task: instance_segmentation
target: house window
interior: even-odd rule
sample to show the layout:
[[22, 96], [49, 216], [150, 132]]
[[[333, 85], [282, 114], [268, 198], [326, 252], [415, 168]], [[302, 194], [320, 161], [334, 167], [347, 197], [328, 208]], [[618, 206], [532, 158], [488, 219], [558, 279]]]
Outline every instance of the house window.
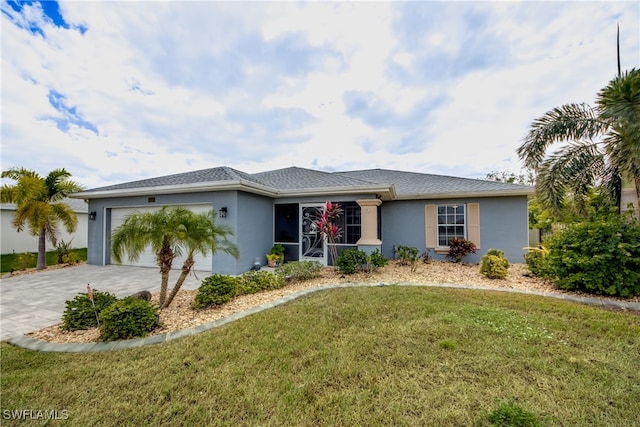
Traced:
[[465, 207], [464, 205], [452, 205], [437, 205], [437, 238], [438, 246], [443, 247], [448, 246], [450, 240], [455, 238], [466, 239], [466, 230]]
[[336, 239], [336, 244], [342, 244], [355, 245], [361, 237], [361, 207], [355, 203], [346, 202], [344, 203], [339, 203], [343, 211], [341, 215], [333, 222], [342, 230], [342, 234], [340, 238]]

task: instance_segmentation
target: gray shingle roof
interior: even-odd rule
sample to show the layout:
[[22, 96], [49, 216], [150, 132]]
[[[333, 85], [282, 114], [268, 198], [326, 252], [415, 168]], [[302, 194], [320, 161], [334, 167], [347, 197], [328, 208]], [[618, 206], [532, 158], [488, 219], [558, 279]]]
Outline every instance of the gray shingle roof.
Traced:
[[473, 193], [488, 195], [493, 194], [517, 194], [522, 195], [532, 193], [532, 187], [492, 181], [383, 169], [375, 169], [339, 172], [327, 172], [296, 167], [287, 168], [250, 174], [227, 167], [216, 167], [207, 169], [147, 179], [92, 189], [75, 195], [75, 197], [89, 196], [98, 198], [101, 192], [108, 192], [110, 196], [117, 195], [120, 189], [125, 193], [135, 189], [151, 190], [155, 187], [164, 187], [156, 191], [162, 191], [168, 187], [188, 188], [191, 183], [199, 188], [192, 191], [199, 191], [210, 183], [212, 191], [218, 186], [230, 183], [241, 185], [247, 191], [262, 191], [273, 196], [316, 191], [326, 189], [328, 195], [330, 190], [339, 191], [354, 189], [364, 192], [379, 192], [382, 188], [387, 197], [396, 198], [420, 198], [454, 196], [458, 194], [466, 196]]
[[207, 169], [164, 176], [135, 181], [92, 189], [87, 191], [107, 191], [124, 189], [145, 188], [162, 186], [181, 185], [201, 183], [208, 183], [245, 180], [260, 184], [262, 183], [250, 174], [224, 166]]
[[398, 197], [403, 197], [440, 194], [501, 191], [515, 191], [519, 189], [525, 191], [532, 188], [528, 186], [492, 181], [448, 176], [380, 169], [354, 171], [336, 172], [336, 175], [367, 180], [379, 184], [394, 184]]
[[355, 177], [343, 176], [333, 173], [295, 167], [286, 168], [258, 173], [253, 175], [267, 185], [282, 190], [298, 190], [324, 188], [357, 187], [370, 186], [373, 182]]

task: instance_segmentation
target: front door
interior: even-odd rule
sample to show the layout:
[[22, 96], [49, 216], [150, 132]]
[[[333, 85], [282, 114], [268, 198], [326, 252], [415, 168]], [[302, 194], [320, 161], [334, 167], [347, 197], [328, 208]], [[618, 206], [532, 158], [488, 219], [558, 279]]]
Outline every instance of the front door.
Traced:
[[319, 262], [324, 265], [327, 265], [326, 244], [316, 224], [316, 219], [319, 218], [324, 208], [323, 204], [317, 205], [301, 205], [300, 214], [301, 215], [300, 222], [300, 260], [314, 260]]

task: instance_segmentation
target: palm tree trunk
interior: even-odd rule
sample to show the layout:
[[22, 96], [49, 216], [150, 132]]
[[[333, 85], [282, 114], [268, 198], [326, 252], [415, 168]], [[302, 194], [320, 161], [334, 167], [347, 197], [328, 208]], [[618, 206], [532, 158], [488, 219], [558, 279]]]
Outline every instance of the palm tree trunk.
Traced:
[[169, 296], [161, 308], [165, 308], [169, 306], [180, 289], [186, 279], [192, 268], [195, 263], [192, 255], [189, 255], [185, 261], [182, 267], [181, 273]]
[[159, 307], [163, 309], [166, 298], [168, 286], [169, 274], [171, 268], [170, 264], [168, 267], [164, 262], [161, 266], [161, 285], [159, 297]]
[[636, 217], [639, 221], [640, 219], [640, 176], [635, 176], [634, 179], [635, 188], [636, 196], [635, 211]]
[[38, 252], [37, 265], [36, 269], [41, 270], [46, 269], [47, 265], [46, 264], [46, 234], [44, 226], [39, 234], [38, 241]]

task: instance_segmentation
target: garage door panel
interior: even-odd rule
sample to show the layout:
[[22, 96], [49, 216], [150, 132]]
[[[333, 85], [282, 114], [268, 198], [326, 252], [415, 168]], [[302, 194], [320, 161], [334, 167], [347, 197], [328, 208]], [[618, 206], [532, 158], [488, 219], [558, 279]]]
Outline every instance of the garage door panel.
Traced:
[[[112, 208], [111, 213], [111, 233], [124, 222], [127, 216], [137, 212], [142, 213], [159, 211], [162, 207], [140, 207], [118, 208]], [[155, 254], [149, 245], [141, 254], [137, 261], [130, 261], [127, 254], [123, 257], [122, 265], [149, 267], [158, 267]], [[201, 271], [211, 271], [212, 265], [212, 256], [210, 253], [205, 256], [197, 253], [194, 257], [195, 262], [194, 269]], [[203, 213], [211, 210], [213, 206], [210, 203], [205, 205], [180, 205], [196, 213]], [[175, 258], [172, 265], [174, 269], [179, 269], [183, 264], [187, 254], [183, 254]]]

